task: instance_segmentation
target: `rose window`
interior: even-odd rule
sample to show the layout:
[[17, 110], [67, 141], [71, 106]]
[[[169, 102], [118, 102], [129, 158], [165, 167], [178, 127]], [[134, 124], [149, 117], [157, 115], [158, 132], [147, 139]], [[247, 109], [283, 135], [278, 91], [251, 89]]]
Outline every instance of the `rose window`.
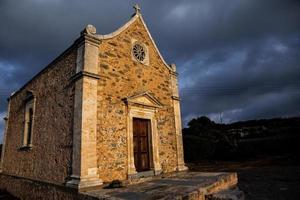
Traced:
[[139, 44], [135, 44], [133, 47], [133, 54], [136, 59], [141, 62], [143, 62], [145, 59], [146, 54], [145, 50], [143, 46]]

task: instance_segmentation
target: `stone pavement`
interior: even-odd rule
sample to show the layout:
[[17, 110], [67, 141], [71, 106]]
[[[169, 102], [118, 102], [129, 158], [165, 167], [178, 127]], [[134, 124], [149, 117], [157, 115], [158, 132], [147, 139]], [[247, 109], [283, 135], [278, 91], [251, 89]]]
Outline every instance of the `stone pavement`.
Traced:
[[157, 178], [155, 178], [152, 180], [141, 183], [129, 185], [124, 187], [112, 189], [98, 189], [90, 191], [84, 192], [84, 194], [95, 197], [99, 199], [125, 199], [123, 200], [132, 199], [137, 200], [144, 199], [142, 200], [167, 199], [195, 199], [204, 200], [206, 196], [211, 198], [211, 194], [217, 193], [231, 188], [236, 188], [237, 180], [237, 173], [214, 173], [192, 172], [181, 172], [168, 176]]

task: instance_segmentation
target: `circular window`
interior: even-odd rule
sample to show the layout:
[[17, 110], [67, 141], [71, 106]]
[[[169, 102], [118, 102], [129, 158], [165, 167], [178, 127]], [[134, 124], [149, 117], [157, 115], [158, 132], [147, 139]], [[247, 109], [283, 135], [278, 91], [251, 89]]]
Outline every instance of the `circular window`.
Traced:
[[143, 46], [139, 44], [135, 44], [133, 47], [133, 54], [136, 59], [141, 62], [143, 62], [145, 59], [146, 54], [145, 50]]

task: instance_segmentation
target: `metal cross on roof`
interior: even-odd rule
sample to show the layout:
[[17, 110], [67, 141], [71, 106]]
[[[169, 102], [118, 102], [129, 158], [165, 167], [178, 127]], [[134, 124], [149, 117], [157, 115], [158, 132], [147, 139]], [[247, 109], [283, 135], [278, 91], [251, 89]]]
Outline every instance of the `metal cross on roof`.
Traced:
[[137, 4], [136, 4], [132, 7], [135, 9], [135, 13], [138, 14], [141, 12], [141, 9], [139, 5]]

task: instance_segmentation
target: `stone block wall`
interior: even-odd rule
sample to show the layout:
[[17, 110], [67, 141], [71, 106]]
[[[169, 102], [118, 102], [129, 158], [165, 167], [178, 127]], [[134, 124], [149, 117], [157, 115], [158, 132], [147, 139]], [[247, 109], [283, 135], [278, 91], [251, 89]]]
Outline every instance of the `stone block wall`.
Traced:
[[[3, 172], [8, 174], [54, 183], [64, 183], [66, 177], [70, 174], [72, 142], [72, 130], [74, 87], [70, 79], [75, 73], [75, 68], [77, 49], [71, 48], [53, 62], [44, 70], [10, 98], [10, 109], [3, 164]], [[32, 136], [32, 148], [21, 149], [24, 125], [25, 111], [24, 99], [28, 90], [33, 93], [35, 100], [35, 106]]]
[[40, 199], [45, 200], [97, 200], [98, 198], [93, 197], [83, 194], [78, 193], [78, 191], [74, 189], [47, 183], [25, 179], [7, 175], [0, 174], [0, 190], [5, 190], [14, 196], [24, 200]]
[[[139, 18], [125, 30], [115, 37], [108, 39], [103, 39], [100, 45], [99, 54], [99, 74], [101, 77], [98, 83], [98, 116], [97, 133], [98, 149], [97, 147], [99, 170], [99, 174], [103, 181], [110, 181], [114, 179], [127, 179], [127, 136], [126, 132], [127, 128], [127, 113], [126, 106], [122, 100], [124, 98], [129, 97], [142, 92], [147, 92], [157, 99], [163, 104], [163, 108], [158, 110], [156, 114], [158, 135], [159, 135], [159, 150], [160, 160], [163, 172], [170, 172], [176, 170], [176, 140], [174, 120], [174, 112], [172, 102], [172, 88], [170, 70], [163, 62], [160, 58], [141, 20]], [[132, 40], [137, 40], [147, 45], [149, 53], [149, 64], [145, 65], [132, 59]]]

